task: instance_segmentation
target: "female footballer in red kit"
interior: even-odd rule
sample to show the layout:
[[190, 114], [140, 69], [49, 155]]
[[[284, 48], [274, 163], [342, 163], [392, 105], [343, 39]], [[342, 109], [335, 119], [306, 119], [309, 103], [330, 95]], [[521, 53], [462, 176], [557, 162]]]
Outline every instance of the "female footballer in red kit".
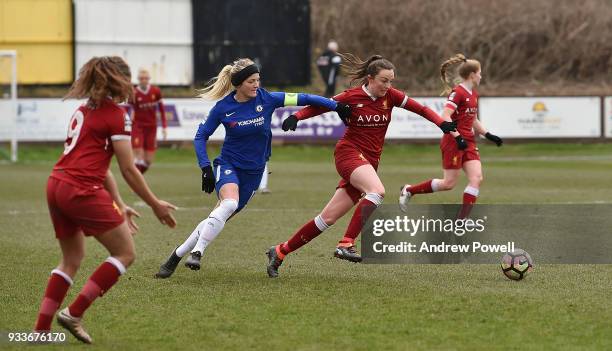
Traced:
[[162, 136], [163, 140], [167, 140], [167, 122], [160, 88], [154, 85], [150, 84], [151, 77], [149, 72], [144, 69], [140, 69], [138, 73], [138, 84], [134, 89], [133, 99], [131, 99], [133, 124], [132, 129], [132, 143], [136, 166], [139, 171], [144, 174], [152, 164], [157, 147], [157, 122], [156, 113], [159, 109], [162, 127]]
[[[400, 193], [399, 202], [400, 207], [405, 213], [407, 209], [407, 204], [413, 195], [454, 189], [462, 168], [468, 179], [468, 184], [463, 193], [463, 205], [459, 218], [465, 218], [476, 201], [483, 178], [482, 168], [474, 132], [484, 136], [498, 146], [503, 145], [503, 140], [499, 137], [490, 133], [477, 118], [478, 110], [478, 94], [476, 90], [481, 80], [481, 65], [479, 61], [472, 59], [468, 59], [462, 54], [457, 54], [441, 64], [441, 78], [445, 87], [443, 94], [449, 96], [442, 114], [442, 118], [450, 118], [457, 123], [457, 132], [444, 135], [440, 143], [443, 165], [443, 179], [431, 179], [413, 186], [409, 185], [403, 186]], [[461, 79], [461, 83], [451, 88], [448, 69], [456, 66], [457, 74]]]
[[62, 254], [61, 262], [51, 273], [40, 308], [35, 327], [36, 332], [49, 332], [53, 317], [62, 304], [84, 257], [84, 236], [92, 236], [106, 248], [110, 255], [92, 274], [72, 304], [57, 313], [57, 322], [84, 343], [91, 343], [92, 339], [80, 323], [84, 313], [97, 298], [103, 296], [118, 280], [135, 259], [134, 242], [132, 236], [138, 229], [132, 218], [139, 214], [125, 205], [119, 194], [117, 186], [109, 167], [112, 156], [116, 156], [122, 175], [133, 191], [149, 205], [162, 224], [174, 227], [176, 222], [171, 213], [175, 206], [159, 199], [152, 193], [141, 174], [134, 165], [130, 140], [131, 128], [130, 118], [118, 104], [126, 101], [132, 94], [130, 67], [119, 57], [94, 57], [82, 67], [66, 98], [89, 99], [73, 115], [69, 123], [67, 137], [63, 153], [53, 169], [47, 183], [47, 200], [51, 218]]
[[[361, 259], [354, 247], [354, 243], [362, 228], [362, 224], [383, 200], [385, 189], [377, 173], [378, 166], [383, 147], [385, 135], [390, 121], [393, 107], [403, 108], [418, 114], [439, 126], [445, 134], [455, 130], [455, 123], [441, 119], [435, 112], [407, 96], [391, 86], [395, 76], [395, 68], [393, 64], [379, 55], [375, 55], [364, 61], [352, 55], [344, 55], [345, 68], [349, 77], [361, 84], [334, 97], [334, 100], [350, 105], [352, 113], [348, 120], [343, 121], [347, 126], [346, 132], [336, 145], [334, 156], [337, 170], [341, 178], [334, 195], [319, 215], [304, 225], [287, 241], [270, 248], [267, 253], [269, 261], [267, 269], [269, 277], [277, 277], [279, 268], [287, 254], [296, 250], [316, 237], [357, 205], [343, 238], [339, 243], [334, 253], [334, 257], [360, 263]], [[289, 117], [283, 122], [283, 130], [295, 130], [298, 121], [318, 115], [328, 110], [310, 106]]]

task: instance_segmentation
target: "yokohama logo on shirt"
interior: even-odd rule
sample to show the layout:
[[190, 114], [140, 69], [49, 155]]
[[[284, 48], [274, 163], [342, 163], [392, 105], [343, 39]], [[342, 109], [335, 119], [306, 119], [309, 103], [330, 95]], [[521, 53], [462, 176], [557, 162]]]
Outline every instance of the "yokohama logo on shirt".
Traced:
[[234, 122], [236, 123], [231, 125], [233, 127], [237, 125], [238, 126], [243, 126], [252, 125], [252, 124], [257, 126], [262, 125], [264, 121], [264, 117], [262, 116], [259, 117], [243, 121]]

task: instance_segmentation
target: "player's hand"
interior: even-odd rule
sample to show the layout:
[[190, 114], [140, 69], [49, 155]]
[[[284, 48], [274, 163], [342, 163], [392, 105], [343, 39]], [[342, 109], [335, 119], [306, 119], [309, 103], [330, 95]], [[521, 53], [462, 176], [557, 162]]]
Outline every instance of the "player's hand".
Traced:
[[167, 128], [162, 128], [162, 137], [165, 142], [167, 139]]
[[459, 135], [455, 137], [455, 138], [457, 145], [457, 146], [459, 150], [463, 150], [467, 149], [468, 145], [466, 141], [465, 141], [461, 135]]
[[215, 188], [215, 179], [214, 174], [212, 168], [210, 165], [203, 168], [202, 169], [202, 191], [203, 191], [209, 194], [213, 192]]
[[457, 123], [456, 122], [452, 122], [444, 121], [440, 124], [439, 128], [443, 131], [444, 134], [448, 134], [451, 132], [457, 131], [456, 130]]
[[351, 107], [347, 104], [342, 103], [338, 102], [335, 110], [338, 114], [345, 126], [348, 125], [349, 118], [351, 117]]
[[298, 120], [297, 116], [296, 116], [292, 114], [293, 115], [291, 115], [283, 121], [282, 126], [282, 130], [286, 132], [286, 131], [290, 130], [295, 131], [299, 120]]
[[170, 228], [174, 228], [176, 225], [176, 219], [172, 216], [171, 211], [175, 210], [178, 208], [172, 204], [162, 200], [158, 200], [157, 204], [153, 208], [154, 213], [161, 223], [170, 227]]
[[502, 146], [503, 142], [502, 138], [499, 137], [488, 132], [485, 135], [486, 138], [491, 141], [495, 143], [498, 147]]
[[132, 235], [136, 234], [139, 230], [139, 228], [134, 219], [134, 217], [139, 218], [140, 214], [132, 208], [128, 206], [125, 206], [123, 210], [124, 215], [126, 219], [128, 226]]

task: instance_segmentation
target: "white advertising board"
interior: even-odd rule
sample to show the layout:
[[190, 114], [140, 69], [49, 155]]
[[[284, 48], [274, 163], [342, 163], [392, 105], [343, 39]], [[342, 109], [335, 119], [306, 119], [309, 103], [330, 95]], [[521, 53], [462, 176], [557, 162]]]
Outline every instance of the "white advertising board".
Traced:
[[486, 128], [503, 137], [518, 138], [595, 138], [601, 137], [601, 106], [599, 97], [489, 97], [491, 98], [480, 98], [479, 109], [480, 118]]
[[[561, 97], [505, 98], [492, 97], [480, 99], [480, 117], [484, 125], [494, 133], [507, 138], [597, 138], [601, 136], [601, 101], [599, 97]], [[63, 141], [66, 136], [67, 124], [74, 111], [82, 102], [71, 100], [63, 101], [59, 99], [18, 99], [18, 141]], [[214, 103], [199, 99], [163, 99], [168, 120], [168, 141], [188, 141], [193, 139], [199, 125], [207, 116]], [[329, 140], [337, 140], [343, 134], [344, 128], [335, 113], [330, 113], [300, 122], [298, 130], [294, 132], [284, 132], [279, 129], [283, 119], [299, 109], [290, 107], [278, 109], [274, 114], [272, 120], [272, 130], [275, 138], [291, 140], [305, 139], [310, 140], [322, 139]], [[385, 139], [439, 139], [442, 135], [438, 127], [422, 117], [402, 109], [396, 107]], [[440, 97], [414, 98], [441, 115], [445, 99]], [[605, 102], [605, 135], [612, 138], [612, 97], [606, 97]], [[10, 140], [12, 129], [10, 117], [0, 115], [0, 141]], [[225, 133], [224, 128], [220, 126], [210, 139], [216, 141], [223, 140]], [[7, 102], [0, 100], [0, 114], [9, 107], [3, 108]]]
[[[66, 137], [68, 122], [75, 111], [84, 101], [53, 99], [19, 99], [17, 106], [18, 113], [17, 117], [18, 141], [63, 141]], [[204, 120], [214, 103], [198, 99], [164, 99], [169, 127], [168, 132], [168, 139], [173, 141], [192, 140], [197, 130], [199, 123]], [[11, 139], [11, 119], [0, 116], [0, 140], [5, 141]], [[223, 140], [225, 133], [224, 128], [218, 128], [216, 132], [211, 136], [210, 140]], [[5, 110], [2, 106], [8, 102], [0, 101], [0, 112]], [[158, 139], [161, 139], [161, 133], [158, 133]]]
[[[66, 137], [68, 123], [74, 112], [82, 102], [73, 100], [62, 101], [61, 99], [18, 99], [17, 106], [17, 139], [20, 141], [57, 141], [64, 140]], [[10, 121], [4, 116], [0, 116], [0, 140], [9, 140], [12, 129], [8, 128]]]

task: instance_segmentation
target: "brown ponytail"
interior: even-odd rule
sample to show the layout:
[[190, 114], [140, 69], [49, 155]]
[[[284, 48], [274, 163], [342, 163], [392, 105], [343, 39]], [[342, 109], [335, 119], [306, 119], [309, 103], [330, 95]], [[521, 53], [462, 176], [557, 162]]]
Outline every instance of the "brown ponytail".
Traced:
[[73, 98], [79, 99], [88, 98], [93, 105], [99, 105], [105, 98], [110, 96], [115, 102], [123, 102], [132, 98], [133, 90], [131, 83], [131, 74], [130, 69], [126, 62], [120, 57], [116, 56], [105, 56], [103, 57], [95, 57], [89, 60], [79, 71], [78, 77], [64, 97], [64, 99]]
[[472, 59], [467, 59], [464, 54], [458, 53], [453, 56], [447, 60], [443, 62], [440, 68], [441, 79], [443, 83], [443, 90], [441, 95], [448, 95], [452, 90], [454, 83], [452, 79], [449, 75], [449, 70], [452, 66], [459, 65], [455, 74], [464, 79], [467, 79], [471, 73], [477, 72], [481, 69], [481, 65], [479, 61]]
[[365, 61], [363, 61], [355, 55], [348, 53], [340, 54], [343, 60], [342, 67], [351, 79], [351, 86], [356, 82], [360, 84], [366, 84], [368, 76], [375, 77], [382, 69], [395, 70], [395, 66], [389, 61], [385, 59], [380, 55], [374, 55], [370, 57]]

